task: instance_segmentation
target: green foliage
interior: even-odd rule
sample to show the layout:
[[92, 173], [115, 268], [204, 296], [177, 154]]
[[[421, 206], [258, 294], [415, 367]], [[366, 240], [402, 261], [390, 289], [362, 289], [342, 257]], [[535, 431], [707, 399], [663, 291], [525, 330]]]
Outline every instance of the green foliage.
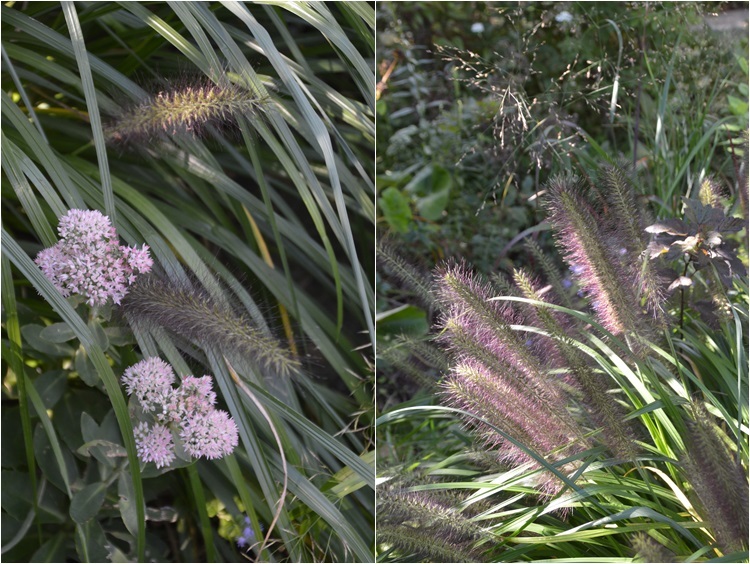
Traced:
[[[450, 440], [460, 432], [454, 414], [457, 410], [472, 425], [475, 442], [485, 443], [489, 427], [529, 449], [529, 437], [507, 425], [519, 412], [492, 426], [491, 402], [507, 401], [509, 394], [479, 400], [465, 411], [438, 407], [415, 407], [416, 401], [395, 406], [378, 419], [379, 452], [386, 453], [379, 467], [380, 478], [390, 489], [401, 487], [406, 494], [461, 492], [445, 511], [474, 511], [483, 524], [483, 535], [492, 535], [492, 545], [478, 541], [452, 547], [471, 550], [480, 561], [550, 560], [560, 558], [630, 560], [635, 549], [646, 562], [655, 555], [672, 560], [726, 558], [732, 561], [746, 561], [747, 495], [748, 440], [743, 428], [748, 420], [746, 323], [748, 303], [747, 278], [735, 276], [727, 305], [731, 316], [718, 324], [718, 331], [709, 331], [698, 310], [688, 307], [688, 320], [679, 331], [676, 326], [677, 309], [674, 301], [668, 308], [672, 321], [661, 339], [649, 340], [641, 335], [643, 351], [633, 356], [625, 339], [610, 335], [590, 314], [564, 308], [539, 295], [528, 275], [518, 272], [515, 277], [525, 297], [496, 298], [537, 309], [537, 322], [521, 321], [512, 329], [531, 339], [554, 340], [562, 361], [554, 374], [574, 376], [583, 394], [568, 408], [575, 420], [593, 422], [591, 438], [606, 445], [575, 452], [561, 461], [557, 452], [539, 452], [536, 457], [558, 471], [565, 484], [559, 494], [540, 496], [541, 466], [498, 461], [502, 448], [485, 449], [483, 458], [474, 456], [468, 442]], [[415, 517], [401, 519], [382, 503], [380, 517], [388, 523], [386, 534], [378, 537], [382, 561], [397, 561], [416, 551], [406, 534]], [[464, 364], [478, 353], [453, 339], [453, 357]], [[540, 427], [544, 424], [539, 410], [529, 402], [521, 404]], [[441, 387], [451, 393], [453, 380], [446, 379]], [[556, 356], [539, 344], [546, 360]], [[646, 531], [648, 540], [636, 535]]]
[[738, 177], [742, 141], [738, 135], [746, 126], [746, 116], [736, 102], [748, 98], [741, 91], [747, 81], [745, 37], [709, 32], [703, 23], [704, 14], [716, 6], [702, 3], [558, 3], [467, 2], [452, 7], [423, 3], [382, 2], [378, 6], [379, 34], [378, 55], [383, 64], [378, 106], [377, 159], [379, 193], [396, 186], [417, 213], [419, 196], [404, 189], [427, 167], [450, 170], [452, 178], [447, 214], [437, 219], [414, 217], [409, 233], [398, 236], [408, 245], [424, 249], [415, 254], [429, 256], [435, 264], [443, 257], [462, 256], [485, 272], [527, 263], [524, 254], [505, 247], [524, 229], [539, 222], [538, 195], [542, 183], [552, 174], [574, 170], [589, 173], [602, 159], [613, 163], [622, 158], [646, 171], [636, 192], [648, 196], [654, 213], [678, 214], [682, 196], [709, 174]]
[[[373, 164], [374, 114], [372, 55], [374, 12], [366, 3], [268, 5], [225, 3], [142, 4], [37, 2], [2, 6], [3, 385], [3, 514], [3, 559], [9, 561], [239, 561], [245, 557], [267, 561], [370, 561], [373, 541], [373, 482], [371, 345], [374, 341], [372, 274], [374, 198]], [[229, 411], [239, 427], [240, 445], [232, 455], [216, 461], [198, 460], [169, 471], [138, 461], [129, 410], [119, 381], [124, 369], [151, 355], [167, 360], [178, 374], [214, 375], [220, 408]], [[64, 299], [33, 262], [38, 251], [55, 243], [58, 219], [71, 209], [98, 209], [109, 216], [126, 244], [148, 244], [155, 263], [152, 282], [137, 311], [110, 305], [92, 310], [77, 295]], [[245, 554], [235, 543], [246, 514], [258, 543]]]

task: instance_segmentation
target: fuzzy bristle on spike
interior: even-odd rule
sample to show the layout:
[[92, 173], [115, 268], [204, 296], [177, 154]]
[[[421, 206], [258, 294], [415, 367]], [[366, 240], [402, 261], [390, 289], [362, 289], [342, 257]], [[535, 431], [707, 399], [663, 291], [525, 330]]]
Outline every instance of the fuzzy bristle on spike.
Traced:
[[274, 370], [283, 376], [299, 369], [299, 361], [277, 340], [255, 326], [248, 316], [240, 314], [229, 306], [220, 304], [204, 290], [188, 284], [181, 286], [150, 275], [136, 284], [123, 305], [126, 314], [135, 321], [163, 327], [203, 347], [218, 347], [228, 356], [240, 355], [260, 367]]
[[181, 134], [200, 135], [207, 125], [234, 123], [239, 117], [257, 115], [269, 100], [268, 96], [261, 96], [258, 92], [232, 84], [220, 85], [209, 82], [168, 88], [150, 97], [139, 104], [123, 111], [106, 129], [107, 139], [116, 142], [130, 142], [149, 139], [160, 136]]
[[[568, 398], [547, 364], [538, 359], [549, 357], [548, 344], [524, 338], [510, 326], [525, 323], [524, 317], [509, 304], [491, 299], [494, 293], [492, 287], [462, 264], [451, 263], [439, 269], [436, 276], [437, 295], [444, 311], [442, 341], [448, 344], [453, 361], [451, 371], [443, 384], [447, 403], [476, 417], [466, 417], [467, 423], [475, 428], [483, 444], [496, 453], [497, 459], [516, 464], [537, 464], [533, 457], [507, 440], [503, 433], [524, 444], [543, 456], [561, 459], [574, 454], [587, 446], [582, 430], [568, 412]], [[545, 471], [535, 479], [536, 487], [544, 494], [556, 493], [562, 486], [560, 480]]]
[[[536, 322], [547, 330], [550, 342], [554, 338], [555, 354], [545, 353], [549, 358], [559, 358], [562, 364], [570, 374], [571, 385], [580, 391], [589, 416], [595, 425], [600, 428], [603, 443], [617, 456], [626, 459], [632, 459], [638, 453], [632, 424], [624, 420], [625, 414], [607, 390], [606, 381], [602, 375], [596, 374], [583, 355], [571, 342], [571, 329], [566, 322], [566, 318], [545, 307], [537, 307], [535, 312]], [[537, 284], [525, 270], [515, 270], [514, 279], [526, 298], [538, 301], [549, 301], [538, 294]]]
[[711, 523], [718, 545], [724, 553], [746, 551], [748, 547], [749, 528], [747, 472], [736, 458], [729, 453], [725, 445], [715, 431], [711, 416], [703, 404], [695, 401], [691, 406], [694, 420], [688, 422], [688, 432], [687, 451], [682, 460], [688, 480], [695, 490], [705, 510], [705, 517]]
[[456, 508], [456, 504], [443, 499], [439, 494], [431, 492], [410, 492], [400, 488], [379, 487], [377, 496], [379, 521], [378, 526], [378, 541], [396, 545], [403, 551], [416, 554], [426, 561], [439, 562], [477, 562], [479, 554], [472, 546], [484, 535], [483, 529], [467, 518], [465, 513]]
[[549, 195], [546, 203], [551, 223], [556, 232], [556, 241], [565, 253], [565, 259], [576, 274], [582, 288], [586, 293], [601, 324], [614, 335], [639, 335], [645, 331], [640, 310], [640, 304], [634, 290], [636, 283], [621, 263], [619, 253], [601, 230], [602, 219], [591, 207], [582, 195], [583, 185], [576, 176], [558, 176], [551, 179], [547, 185]]

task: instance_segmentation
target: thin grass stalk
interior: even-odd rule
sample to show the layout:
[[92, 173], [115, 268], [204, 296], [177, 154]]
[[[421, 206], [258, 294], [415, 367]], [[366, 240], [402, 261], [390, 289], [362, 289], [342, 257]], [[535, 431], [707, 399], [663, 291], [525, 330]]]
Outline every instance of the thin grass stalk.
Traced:
[[205, 545], [207, 562], [216, 562], [216, 551], [213, 539], [213, 532], [206, 509], [206, 500], [200, 478], [195, 464], [191, 464], [186, 468], [196, 510], [198, 514], [202, 534]]

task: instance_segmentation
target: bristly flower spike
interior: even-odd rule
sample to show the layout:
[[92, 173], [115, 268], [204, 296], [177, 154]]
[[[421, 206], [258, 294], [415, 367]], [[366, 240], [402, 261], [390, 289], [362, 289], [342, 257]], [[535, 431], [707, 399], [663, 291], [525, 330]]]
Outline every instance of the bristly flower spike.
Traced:
[[178, 285], [173, 282], [159, 279], [152, 275], [134, 285], [128, 297], [123, 303], [123, 309], [129, 317], [137, 322], [163, 327], [202, 346], [209, 347], [219, 347], [225, 355], [232, 356], [240, 354], [262, 368], [275, 370], [279, 375], [287, 375], [298, 370], [299, 362], [280, 342], [255, 325], [248, 316], [236, 311], [228, 305], [219, 303], [207, 291], [189, 284]]
[[146, 140], [163, 135], [185, 134], [200, 135], [206, 126], [213, 123], [221, 124], [235, 121], [241, 116], [257, 115], [269, 100], [268, 96], [261, 96], [258, 92], [232, 84], [219, 85], [208, 81], [177, 87], [172, 86], [143, 101], [138, 105], [122, 112], [114, 123], [109, 126], [106, 132], [109, 140], [118, 142], [125, 141]]
[[[448, 403], [486, 420], [488, 425], [467, 417], [467, 423], [476, 427], [485, 445], [498, 453], [496, 458], [520, 464], [533, 461], [533, 457], [506, 440], [493, 426], [515, 439], [525, 443], [541, 455], [563, 458], [586, 446], [582, 430], [568, 413], [568, 400], [553, 376], [548, 374], [548, 367], [538, 362], [539, 346], [525, 340], [510, 327], [525, 320], [507, 304], [492, 300], [492, 288], [460, 264], [450, 264], [438, 270], [436, 280], [438, 296], [445, 312], [443, 340], [449, 344], [453, 359], [453, 369], [443, 384]], [[543, 474], [537, 484], [545, 494], [557, 492], [562, 485], [554, 476]]]
[[625, 255], [619, 258], [631, 272], [630, 276], [635, 282], [635, 294], [643, 294], [646, 298], [646, 308], [658, 322], [664, 322], [666, 297], [665, 287], [656, 272], [656, 268], [650, 260], [646, 251], [649, 243], [648, 236], [645, 230], [648, 224], [642, 213], [637, 201], [629, 167], [606, 165], [597, 177], [602, 186], [605, 198], [611, 209], [604, 224], [609, 227], [603, 232], [610, 237], [613, 243], [620, 246]]
[[556, 242], [563, 249], [567, 263], [575, 268], [581, 287], [588, 296], [601, 324], [614, 335], [638, 335], [644, 328], [641, 319], [639, 300], [633, 290], [634, 285], [620, 261], [619, 250], [607, 245], [605, 235], [599, 227], [601, 220], [582, 196], [583, 183], [575, 176], [557, 176], [550, 180], [547, 186], [549, 195], [546, 205], [551, 223], [556, 232]]
[[746, 551], [748, 547], [749, 530], [748, 525], [750, 521], [747, 473], [742, 467], [738, 459], [732, 456], [715, 430], [711, 417], [703, 404], [699, 402], [693, 402], [692, 409], [694, 420], [688, 422], [688, 438], [686, 442], [687, 452], [682, 460], [686, 473], [686, 477], [695, 490], [706, 512], [705, 516], [710, 523], [718, 544], [724, 553]]
[[[537, 322], [544, 327], [554, 341], [557, 354], [572, 377], [574, 386], [582, 392], [583, 402], [594, 424], [600, 427], [603, 441], [614, 454], [625, 459], [631, 459], [637, 455], [637, 446], [635, 440], [635, 433], [630, 423], [624, 421], [625, 413], [608, 392], [605, 377], [596, 373], [587, 363], [585, 358], [571, 342], [571, 328], [567, 325], [565, 317], [555, 314], [554, 310], [540, 305], [536, 310]], [[515, 270], [514, 279], [526, 299], [546, 302], [551, 301], [539, 294], [537, 282], [524, 270]]]

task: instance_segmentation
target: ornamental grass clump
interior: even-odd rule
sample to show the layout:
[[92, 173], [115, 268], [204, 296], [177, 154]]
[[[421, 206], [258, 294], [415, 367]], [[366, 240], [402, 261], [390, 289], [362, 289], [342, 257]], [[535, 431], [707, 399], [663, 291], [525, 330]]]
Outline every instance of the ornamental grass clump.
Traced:
[[159, 468], [169, 466], [176, 459], [175, 434], [179, 439], [181, 447], [189, 455], [196, 458], [203, 457], [210, 459], [221, 458], [231, 453], [238, 444], [238, 429], [232, 418], [224, 411], [215, 409], [216, 395], [212, 389], [212, 380], [210, 376], [197, 377], [185, 376], [177, 389], [172, 386], [176, 379], [172, 367], [157, 357], [152, 357], [141, 361], [127, 369], [121, 377], [127, 393], [135, 399], [140, 410], [140, 420], [134, 431], [138, 456], [143, 463], [153, 462]]
[[109, 218], [97, 210], [87, 210], [71, 209], [60, 220], [58, 231], [61, 238], [55, 245], [40, 252], [35, 259], [36, 263], [65, 298], [75, 293], [86, 297], [90, 306], [103, 306], [111, 299], [116, 304], [120, 304], [139, 274], [150, 272], [153, 263], [146, 244], [140, 249], [120, 245], [116, 231]]

